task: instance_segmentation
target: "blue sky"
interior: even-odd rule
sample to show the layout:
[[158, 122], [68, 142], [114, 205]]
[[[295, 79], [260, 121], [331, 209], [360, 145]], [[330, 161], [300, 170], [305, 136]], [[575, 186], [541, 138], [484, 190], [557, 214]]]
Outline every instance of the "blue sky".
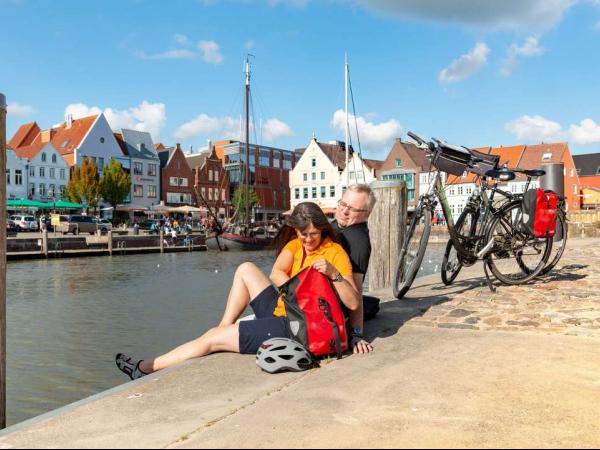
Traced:
[[4, 39], [0, 40], [0, 88], [9, 102], [8, 132], [9, 138], [21, 124], [35, 120], [43, 129], [63, 121], [66, 112], [77, 116], [104, 111], [113, 127], [149, 130], [156, 141], [196, 148], [206, 145], [207, 139], [238, 138], [243, 104], [243, 60], [246, 53], [253, 53], [253, 84], [256, 136], [261, 143], [283, 148], [305, 147], [314, 133], [320, 141], [343, 139], [343, 53], [348, 52], [360, 138], [365, 156], [384, 159], [394, 139], [410, 130], [467, 146], [508, 145], [545, 142], [568, 141], [574, 153], [600, 152], [600, 63], [600, 0], [506, 0], [499, 2], [468, 0], [173, 0], [168, 2], [132, 0], [94, 2], [70, 1], [0, 0]]

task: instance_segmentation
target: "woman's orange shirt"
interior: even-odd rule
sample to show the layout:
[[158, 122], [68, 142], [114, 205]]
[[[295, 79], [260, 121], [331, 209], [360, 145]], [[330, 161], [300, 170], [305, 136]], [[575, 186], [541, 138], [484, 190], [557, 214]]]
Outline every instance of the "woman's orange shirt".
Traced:
[[[352, 276], [352, 265], [349, 257], [341, 245], [337, 244], [329, 238], [326, 238], [318, 248], [314, 251], [306, 253], [299, 239], [297, 238], [288, 243], [283, 250], [290, 251], [293, 255], [293, 264], [291, 268], [288, 272], [289, 277], [293, 277], [304, 269], [311, 266], [314, 262], [320, 259], [325, 259], [344, 277]], [[281, 298], [277, 301], [277, 306], [273, 314], [278, 317], [282, 317], [286, 316], [284, 304]]]

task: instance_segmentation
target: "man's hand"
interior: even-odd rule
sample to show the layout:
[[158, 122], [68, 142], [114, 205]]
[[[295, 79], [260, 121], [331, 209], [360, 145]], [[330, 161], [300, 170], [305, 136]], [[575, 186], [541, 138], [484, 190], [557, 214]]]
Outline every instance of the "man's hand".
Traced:
[[353, 350], [353, 354], [364, 354], [369, 353], [374, 351], [372, 345], [367, 342], [362, 336], [352, 336], [350, 344]]

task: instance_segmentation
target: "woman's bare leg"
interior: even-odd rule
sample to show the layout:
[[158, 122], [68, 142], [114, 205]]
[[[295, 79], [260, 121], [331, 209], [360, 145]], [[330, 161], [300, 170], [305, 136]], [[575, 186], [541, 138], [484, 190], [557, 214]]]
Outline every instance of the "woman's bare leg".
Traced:
[[240, 265], [236, 271], [225, 309], [223, 317], [219, 325], [220, 327], [227, 326], [234, 324], [252, 300], [271, 284], [270, 280], [257, 266], [252, 263], [247, 262]]
[[142, 361], [140, 365], [140, 369], [147, 374], [179, 364], [190, 359], [201, 357], [216, 352], [235, 352], [239, 353], [239, 326], [235, 324], [233, 325], [213, 328], [200, 337], [192, 341], [186, 343], [159, 357]]

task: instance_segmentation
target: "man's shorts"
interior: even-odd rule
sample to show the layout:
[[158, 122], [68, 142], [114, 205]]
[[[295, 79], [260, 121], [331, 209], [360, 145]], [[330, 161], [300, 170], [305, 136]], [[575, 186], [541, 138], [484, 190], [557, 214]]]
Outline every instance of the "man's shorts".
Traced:
[[273, 286], [269, 286], [254, 299], [250, 303], [256, 317], [256, 320], [245, 320], [239, 322], [239, 343], [240, 353], [245, 354], [255, 354], [264, 341], [277, 337], [289, 338], [287, 319], [284, 317], [277, 317], [272, 314], [277, 306], [278, 292]]

